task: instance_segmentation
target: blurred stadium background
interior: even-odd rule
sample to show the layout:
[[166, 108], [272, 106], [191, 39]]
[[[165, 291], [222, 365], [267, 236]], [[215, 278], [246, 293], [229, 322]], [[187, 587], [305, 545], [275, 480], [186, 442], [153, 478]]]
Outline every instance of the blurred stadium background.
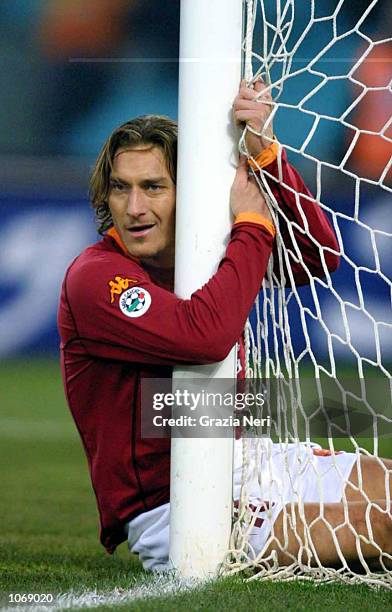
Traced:
[[[87, 196], [89, 172], [103, 142], [115, 126], [138, 114], [155, 113], [177, 116], [179, 0], [164, 2], [153, 0], [15, 0], [0, 3], [0, 180], [2, 187], [0, 198], [0, 378], [1, 382], [0, 449], [4, 461], [15, 468], [3, 476], [3, 509], [6, 513], [16, 502], [17, 508], [8, 529], [21, 536], [18, 546], [23, 551], [26, 529], [38, 536], [41, 528], [47, 529], [47, 513], [40, 510], [42, 487], [48, 486], [46, 503], [57, 513], [52, 501], [62, 492], [67, 516], [72, 512], [75, 525], [84, 508], [94, 507], [85, 471], [79, 476], [74, 475], [84, 460], [64, 404], [58, 366], [57, 303], [64, 272], [72, 258], [97, 237]], [[378, 180], [387, 152], [381, 138], [359, 143], [352, 157], [351, 164], [367, 177]], [[313, 144], [312, 153], [324, 159], [340, 159], [347, 147], [346, 134], [326, 127]], [[323, 198], [336, 209], [349, 210], [352, 205], [352, 188], [333, 172], [323, 178]], [[368, 190], [363, 213], [371, 215], [376, 226], [392, 232], [392, 221], [385, 192]], [[355, 94], [352, 83], [339, 81], [339, 86], [325, 89], [322, 102], [325, 113], [338, 116]], [[357, 124], [370, 127], [390, 110], [390, 98], [382, 95], [370, 97], [358, 108]], [[306, 119], [300, 112], [293, 121], [278, 117], [276, 132], [282, 141], [296, 146], [306, 131]], [[374, 353], [373, 330], [360, 314], [353, 312], [350, 328], [363, 355]], [[368, 278], [367, 307], [384, 320], [390, 320], [390, 297]], [[329, 67], [342, 67], [341, 58], [357, 57], [363, 53], [363, 41], [353, 35], [331, 52]], [[388, 35], [392, 12], [384, 1], [368, 21], [369, 32], [378, 40]], [[372, 259], [372, 246], [351, 223], [345, 230], [353, 257]], [[376, 61], [364, 67], [364, 82], [383, 84], [388, 77], [388, 62]], [[368, 5], [368, 0], [358, 0], [342, 11], [342, 26], [348, 27]], [[306, 39], [301, 50], [301, 58], [313, 57], [326, 32], [319, 31]], [[352, 286], [344, 266], [334, 277], [335, 287], [349, 299]], [[391, 240], [378, 244], [386, 276], [392, 277]], [[328, 304], [326, 295], [323, 312], [330, 327], [336, 325], [336, 304]], [[313, 174], [300, 158], [292, 160], [311, 183]], [[392, 342], [390, 337], [383, 340], [383, 355], [392, 359]], [[331, 13], [338, 0], [322, 0], [324, 14]], [[299, 33], [308, 17], [306, 12], [297, 14], [296, 27]], [[26, 475], [30, 484], [29, 506], [23, 506], [28, 495], [21, 483]], [[315, 341], [321, 353], [326, 348], [316, 329]], [[383, 56], [392, 59], [391, 44], [383, 46]], [[296, 82], [297, 92], [307, 85], [301, 78]], [[80, 504], [75, 515], [75, 490]], [[206, 28], [217, 27], [206, 18]]]
[[[94, 241], [96, 237], [92, 213], [87, 200], [88, 178], [92, 164], [104, 140], [115, 126], [135, 115], [152, 112], [177, 116], [179, 0], [163, 3], [152, 0], [15, 0], [0, 5], [0, 55], [2, 68], [0, 76], [0, 129], [1, 223], [0, 258], [0, 358], [57, 357], [58, 341], [55, 323], [57, 302], [61, 280], [68, 263], [86, 245]], [[358, 144], [350, 163], [366, 176], [377, 179], [389, 153], [380, 137]], [[334, 124], [325, 122], [312, 140], [311, 152], [321, 159], [340, 159], [347, 147], [347, 132], [333, 129]], [[342, 180], [337, 171], [323, 175], [323, 200], [335, 209], [349, 211], [352, 204], [352, 186]], [[347, 107], [355, 92], [350, 81], [338, 81], [321, 91], [323, 113], [336, 117]], [[364, 51], [363, 41], [355, 34], [333, 48], [324, 62], [324, 70], [335, 73]], [[294, 146], [303, 141], [309, 127], [305, 113], [298, 112], [293, 116], [279, 114], [275, 129], [281, 140]], [[371, 127], [390, 111], [390, 96], [381, 93], [366, 97], [358, 109], [356, 123]], [[392, 230], [387, 199], [383, 192], [369, 190], [362, 212], [371, 214], [375, 227]], [[365, 354], [374, 352], [371, 324], [354, 311], [350, 325], [359, 347]], [[376, 39], [381, 39], [387, 34], [390, 12], [381, 1], [368, 22], [368, 32]], [[353, 258], [372, 260], [372, 245], [352, 223], [341, 231], [352, 232], [351, 251]], [[306, 38], [299, 55], [304, 60], [314, 56], [330, 34], [326, 25]], [[362, 68], [362, 82], [384, 84], [388, 77], [388, 63], [374, 61]], [[389, 297], [369, 279], [369, 310], [379, 315], [389, 307]], [[368, 0], [360, 0], [341, 11], [340, 26], [348, 29], [368, 5]], [[379, 246], [386, 275], [392, 275], [391, 244], [386, 239]], [[304, 75], [292, 83], [285, 94], [285, 99], [306, 90], [308, 77]], [[347, 299], [352, 298], [345, 268], [333, 278]], [[311, 185], [314, 173], [301, 159], [292, 157]], [[296, 32], [301, 32], [309, 16], [307, 9], [297, 15], [295, 23]], [[336, 316], [336, 303], [324, 309], [327, 324], [333, 327]], [[326, 0], [321, 4], [324, 14], [331, 13], [338, 0]], [[392, 342], [384, 341], [383, 352], [392, 356]], [[392, 57], [392, 47], [382, 45], [382, 55]], [[319, 351], [325, 350], [324, 341], [315, 330]], [[321, 101], [317, 97], [312, 102], [314, 110]]]

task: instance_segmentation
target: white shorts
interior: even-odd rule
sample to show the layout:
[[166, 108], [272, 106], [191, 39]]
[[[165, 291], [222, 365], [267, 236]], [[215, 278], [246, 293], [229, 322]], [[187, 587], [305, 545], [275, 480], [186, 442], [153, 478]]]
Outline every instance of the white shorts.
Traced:
[[[248, 438], [245, 442], [254, 448], [249, 454], [251, 458], [247, 470], [246, 497], [251, 508], [258, 516], [249, 534], [249, 539], [255, 554], [259, 554], [267, 544], [274, 522], [286, 503], [307, 503], [314, 502], [332, 503], [341, 501], [346, 484], [358, 456], [352, 453], [340, 452], [332, 456], [319, 454], [320, 446], [313, 444], [274, 444], [268, 439], [256, 441]], [[170, 569], [169, 556], [170, 503], [166, 503], [152, 510], [142, 513], [125, 526], [130, 551], [139, 555], [140, 560], [146, 570], [163, 571]], [[240, 496], [242, 479], [242, 456], [243, 450], [242, 439], [235, 442], [234, 454], [233, 499], [238, 500]], [[262, 469], [255, 467], [261, 465]]]

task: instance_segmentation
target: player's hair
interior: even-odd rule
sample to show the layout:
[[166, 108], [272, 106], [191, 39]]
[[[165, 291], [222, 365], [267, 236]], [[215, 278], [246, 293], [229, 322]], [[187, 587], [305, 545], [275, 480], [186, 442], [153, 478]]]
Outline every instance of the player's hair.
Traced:
[[113, 162], [116, 152], [120, 149], [131, 149], [138, 145], [150, 145], [159, 147], [162, 151], [170, 175], [174, 183], [176, 182], [177, 148], [177, 123], [166, 116], [152, 115], [146, 115], [135, 118], [115, 129], [104, 145], [95, 164], [90, 181], [90, 198], [94, 209], [99, 233], [104, 234], [113, 224], [108, 203], [110, 188], [110, 178], [113, 167]]

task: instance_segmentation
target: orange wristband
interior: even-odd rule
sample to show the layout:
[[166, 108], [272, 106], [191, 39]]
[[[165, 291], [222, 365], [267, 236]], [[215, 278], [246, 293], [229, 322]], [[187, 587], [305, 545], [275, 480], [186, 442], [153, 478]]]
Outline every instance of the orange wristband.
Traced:
[[272, 163], [277, 158], [279, 150], [279, 144], [277, 141], [273, 141], [270, 146], [262, 151], [256, 158], [252, 158], [248, 159], [248, 163], [251, 168], [256, 172]]
[[274, 237], [276, 233], [275, 227], [273, 223], [262, 215], [258, 213], [254, 212], [241, 212], [235, 217], [234, 224], [236, 224], [244, 222], [248, 222], [255, 223], [262, 226], [266, 228], [269, 233]]

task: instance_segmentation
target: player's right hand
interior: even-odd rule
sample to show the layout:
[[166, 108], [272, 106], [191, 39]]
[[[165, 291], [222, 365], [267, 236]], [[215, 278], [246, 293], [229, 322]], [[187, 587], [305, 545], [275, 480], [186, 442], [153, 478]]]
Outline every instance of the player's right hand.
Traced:
[[272, 222], [272, 218], [264, 197], [254, 177], [249, 174], [249, 165], [245, 156], [241, 156], [234, 180], [231, 188], [230, 199], [230, 206], [235, 217], [241, 213], [250, 212], [257, 213], [265, 217], [268, 221]]

